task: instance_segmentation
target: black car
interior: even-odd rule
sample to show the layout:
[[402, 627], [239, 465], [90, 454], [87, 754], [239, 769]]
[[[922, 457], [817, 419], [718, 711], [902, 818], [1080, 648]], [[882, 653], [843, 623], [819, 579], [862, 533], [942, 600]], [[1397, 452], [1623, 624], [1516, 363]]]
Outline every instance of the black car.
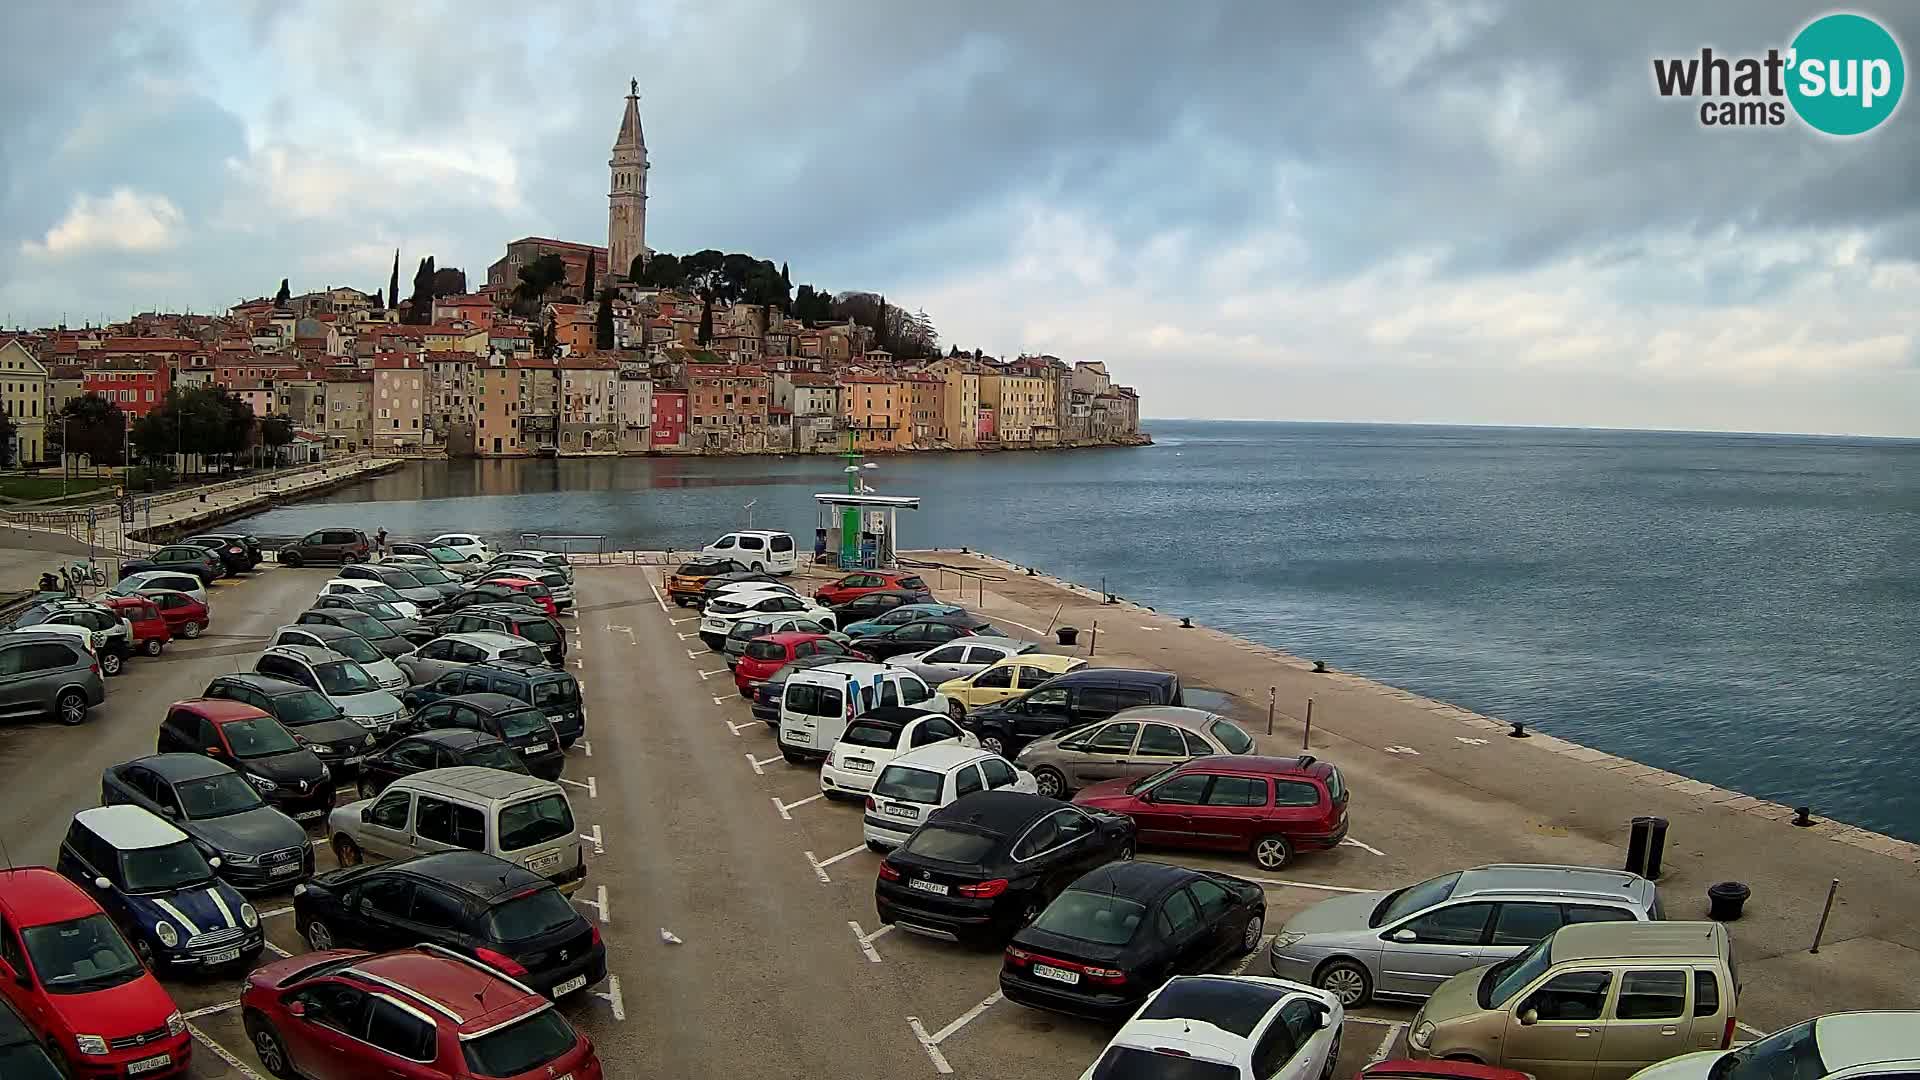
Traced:
[[140, 572], [158, 570], [173, 571], [194, 575], [206, 586], [225, 575], [225, 563], [219, 556], [203, 547], [193, 544], [181, 543], [167, 545], [156, 549], [141, 557], [122, 561], [119, 570], [121, 579]]
[[1145, 705], [1184, 705], [1179, 677], [1167, 672], [1117, 668], [1083, 668], [1054, 677], [1020, 696], [974, 710], [959, 722], [979, 737], [983, 747], [1012, 758], [1032, 740], [1109, 717], [1120, 710]]
[[445, 674], [431, 683], [407, 689], [401, 697], [410, 709], [418, 711], [443, 698], [477, 694], [505, 695], [538, 709], [552, 725], [563, 747], [570, 748], [585, 732], [585, 717], [577, 680], [571, 675], [547, 666], [501, 659], [468, 665]]
[[420, 731], [449, 728], [466, 728], [495, 736], [505, 741], [531, 774], [547, 780], [557, 779], [563, 771], [565, 758], [559, 735], [544, 713], [525, 701], [499, 693], [482, 692], [442, 698], [420, 708], [412, 719], [415, 729]]
[[1004, 790], [975, 792], [933, 812], [909, 839], [881, 862], [875, 887], [879, 922], [929, 936], [973, 943], [1001, 942], [1039, 915], [1056, 896], [1084, 873], [1109, 862], [1131, 860], [1135, 847], [1135, 825], [1125, 816], [1069, 805], [1041, 796]]
[[478, 605], [504, 605], [523, 606], [544, 614], [545, 609], [537, 600], [523, 592], [498, 584], [482, 583], [467, 588], [443, 600], [426, 614], [436, 616], [450, 614]]
[[334, 802], [335, 787], [330, 769], [283, 725], [260, 709], [227, 700], [203, 698], [173, 703], [157, 734], [156, 753], [200, 752], [237, 770], [268, 802], [298, 822], [323, 821]]
[[786, 682], [792, 672], [825, 666], [834, 663], [845, 662], [846, 658], [842, 656], [818, 654], [794, 659], [779, 669], [764, 683], [757, 687], [753, 696], [751, 710], [754, 717], [761, 720], [777, 731], [780, 723], [779, 712]]
[[232, 576], [249, 571], [258, 562], [257, 558], [251, 558], [245, 545], [237, 538], [225, 535], [206, 534], [189, 537], [179, 542], [204, 548], [222, 560], [227, 575]]
[[64, 1080], [66, 1074], [56, 1066], [41, 1047], [34, 1032], [6, 999], [0, 996], [0, 1076], [12, 1080]]
[[188, 835], [205, 855], [222, 859], [219, 876], [242, 891], [282, 888], [305, 880], [313, 871], [313, 854], [305, 829], [285, 814], [267, 804], [256, 789], [233, 768], [200, 754], [164, 753], [108, 767], [102, 776], [102, 804], [136, 804], [169, 820]]
[[1050, 903], [1034, 922], [1018, 931], [1005, 951], [999, 985], [1006, 999], [1031, 1007], [1102, 1021], [1124, 1022], [1149, 994], [1175, 975], [1205, 973], [1224, 960], [1252, 953], [1261, 944], [1266, 900], [1260, 885], [1228, 875], [1159, 863], [1130, 861], [1109, 864], [1086, 873]]
[[314, 598], [310, 607], [315, 610], [341, 609], [358, 611], [377, 619], [395, 633], [409, 640], [417, 640], [421, 643], [432, 638], [424, 622], [404, 615], [388, 601], [365, 593], [323, 594]]
[[919, 590], [898, 590], [882, 589], [865, 593], [829, 610], [836, 616], [836, 625], [843, 626], [873, 618], [897, 607], [909, 604], [932, 603], [937, 601], [931, 592]]
[[382, 621], [351, 606], [330, 606], [322, 608], [311, 608], [301, 613], [295, 620], [295, 624], [322, 624], [342, 627], [353, 632], [370, 643], [386, 657], [391, 658], [409, 653], [416, 647], [415, 643], [397, 633]]
[[502, 740], [486, 733], [462, 728], [441, 728], [407, 736], [364, 760], [359, 777], [359, 790], [362, 798], [372, 798], [395, 780], [426, 770], [467, 765], [487, 767], [509, 772], [528, 773], [527, 765]]
[[381, 952], [427, 943], [454, 951], [500, 970], [544, 995], [557, 998], [601, 982], [607, 975], [605, 949], [599, 933], [547, 879], [485, 853], [449, 850], [391, 863], [340, 869], [317, 876], [294, 899], [295, 925], [313, 949], [360, 948]]
[[254, 706], [275, 717], [336, 776], [353, 775], [363, 757], [375, 748], [375, 738], [365, 727], [347, 717], [327, 696], [301, 684], [258, 673], [250, 672], [215, 677], [208, 685], [202, 696], [237, 701]]
[[451, 633], [494, 631], [518, 636], [539, 646], [553, 665], [563, 665], [567, 652], [566, 638], [558, 623], [546, 615], [542, 609], [518, 604], [499, 605], [484, 604], [471, 606], [456, 613], [431, 618], [427, 625], [436, 637]]
[[897, 655], [921, 652], [965, 636], [1004, 636], [987, 622], [968, 612], [949, 616], [938, 616], [890, 627], [879, 632], [863, 636], [852, 644], [879, 661]]

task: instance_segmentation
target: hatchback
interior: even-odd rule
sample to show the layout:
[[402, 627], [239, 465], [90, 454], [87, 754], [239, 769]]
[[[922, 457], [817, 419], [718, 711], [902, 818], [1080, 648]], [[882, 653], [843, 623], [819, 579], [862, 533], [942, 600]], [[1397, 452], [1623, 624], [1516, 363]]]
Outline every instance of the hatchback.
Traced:
[[78, 725], [86, 720], [90, 709], [105, 702], [105, 687], [98, 662], [82, 643], [53, 635], [22, 632], [0, 635], [0, 719], [34, 718], [48, 714], [64, 725]]
[[39, 1037], [10, 1002], [7, 995], [0, 993], [0, 1074], [12, 1080], [66, 1080], [65, 1076], [41, 1046]]
[[733, 675], [736, 687], [744, 697], [749, 697], [775, 673], [795, 660], [816, 656], [829, 657], [843, 661], [858, 661], [867, 657], [850, 649], [837, 637], [824, 633], [799, 630], [769, 632], [744, 643], [739, 659], [733, 666]]
[[349, 630], [366, 640], [387, 657], [392, 658], [410, 652], [416, 646], [380, 620], [359, 610], [348, 608], [310, 608], [296, 617], [295, 625], [323, 624], [341, 627]]
[[442, 635], [422, 645], [411, 654], [401, 657], [396, 661], [411, 686], [430, 683], [449, 673], [474, 664], [503, 659], [544, 666], [547, 658], [538, 646], [526, 639], [500, 632], [478, 631]]
[[218, 876], [244, 892], [283, 888], [303, 879], [313, 868], [313, 854], [306, 833], [298, 823], [265, 803], [257, 789], [229, 766], [200, 754], [177, 753], [155, 755], [108, 767], [102, 774], [101, 801], [107, 805], [132, 804], [157, 814], [187, 833], [210, 859], [219, 857]]
[[310, 533], [279, 551], [278, 560], [282, 565], [293, 567], [364, 562], [371, 556], [371, 546], [365, 534], [359, 530], [339, 529], [326, 529]]
[[428, 541], [429, 546], [446, 548], [464, 556], [471, 562], [483, 563], [491, 559], [495, 553], [477, 534], [461, 533], [449, 533], [437, 536]]
[[133, 629], [116, 608], [103, 604], [77, 600], [63, 600], [34, 604], [15, 618], [8, 629], [15, 630], [43, 630], [56, 627], [74, 628], [77, 636], [84, 636], [90, 650], [100, 663], [103, 674], [112, 677], [120, 674], [128, 657], [135, 651], [135, 637]]
[[859, 638], [893, 627], [921, 620], [960, 619], [968, 616], [967, 609], [957, 605], [934, 603], [913, 603], [900, 605], [870, 618], [847, 622], [843, 611], [842, 620], [848, 637]]
[[1036, 740], [1021, 750], [1015, 762], [1035, 775], [1042, 794], [1061, 799], [1092, 783], [1121, 778], [1139, 778], [1195, 757], [1253, 753], [1253, 738], [1227, 718], [1201, 710], [1174, 706], [1146, 706], [1117, 712], [1110, 720]]
[[360, 798], [372, 798], [397, 779], [424, 771], [466, 765], [483, 767], [530, 775], [524, 761], [499, 738], [482, 732], [460, 728], [429, 729], [404, 738], [370, 756], [363, 762], [358, 787]]
[[1074, 797], [1074, 803], [1129, 815], [1137, 824], [1142, 845], [1249, 853], [1260, 868], [1271, 871], [1287, 866], [1297, 851], [1331, 850], [1346, 837], [1348, 793], [1338, 768], [1307, 755], [1285, 758], [1236, 755], [1193, 759], [1142, 779], [1109, 781], [1087, 788]]
[[781, 614], [750, 615], [734, 623], [723, 643], [721, 650], [730, 669], [735, 667], [751, 641], [765, 636], [785, 632], [795, 631], [829, 637], [844, 647], [850, 644], [850, 639], [811, 618], [801, 615]]
[[514, 698], [539, 710], [552, 725], [563, 747], [569, 748], [585, 734], [586, 716], [577, 680], [571, 675], [544, 665], [505, 660], [498, 660], [469, 666], [450, 672], [431, 684], [410, 688], [404, 695], [408, 707], [418, 710], [442, 698], [482, 693], [501, 694]]
[[704, 585], [711, 578], [721, 575], [749, 571], [749, 566], [731, 559], [701, 559], [682, 564], [666, 578], [666, 591], [669, 598], [678, 606], [698, 605], [702, 602]]
[[759, 614], [791, 614], [809, 618], [829, 632], [836, 628], [833, 616], [824, 609], [786, 591], [749, 591], [733, 593], [717, 597], [704, 606], [698, 626], [699, 637], [711, 650], [722, 651], [729, 632], [737, 621]]
[[832, 610], [844, 625], [872, 620], [900, 607], [935, 603], [936, 599], [931, 592], [890, 589], [879, 589], [863, 593], [843, 603], [830, 605]]
[[566, 639], [557, 622], [547, 617], [536, 608], [522, 605], [481, 604], [467, 608], [455, 614], [437, 617], [429, 623], [429, 629], [436, 635], [473, 632], [498, 632], [525, 639], [539, 647], [545, 655], [548, 663], [555, 666], [563, 664], [567, 655]]
[[[1276, 979], [1247, 976], [1191, 975], [1176, 977], [1154, 992], [1082, 1075], [1080, 1080], [1120, 1080], [1124, 1078], [1161, 1078], [1165, 1080], [1333, 1080], [1340, 1053], [1345, 1013], [1338, 1003], [1311, 988]], [[1462, 1076], [1458, 1080], [1508, 1080]]]
[[311, 750], [296, 740], [288, 729], [263, 710], [236, 701], [202, 698], [173, 703], [157, 737], [158, 754], [199, 752], [236, 770], [272, 804], [297, 822], [318, 821], [332, 807], [335, 788], [331, 772]]
[[331, 652], [361, 665], [380, 687], [395, 693], [409, 684], [408, 676], [394, 659], [390, 659], [370, 642], [344, 627], [322, 624], [293, 624], [277, 628], [268, 646], [302, 646]]
[[210, 608], [205, 599], [184, 591], [168, 588], [143, 588], [139, 594], [151, 600], [165, 622], [172, 636], [190, 640], [198, 638], [210, 625]]
[[902, 667], [918, 675], [931, 685], [937, 686], [952, 680], [972, 675], [997, 662], [1012, 656], [1034, 652], [1038, 645], [1005, 637], [964, 637], [920, 653], [895, 655], [884, 661], [889, 666]]
[[586, 852], [565, 792], [554, 782], [490, 768], [460, 766], [416, 773], [396, 779], [376, 797], [336, 808], [328, 820], [333, 848], [342, 865], [356, 865], [366, 857], [393, 859], [454, 849], [484, 851], [544, 876], [569, 895], [580, 887], [586, 876]]
[[210, 604], [206, 583], [194, 574], [168, 570], [148, 571], [127, 575], [108, 590], [108, 595], [150, 595], [156, 590], [170, 590], [184, 593], [202, 605]]
[[460, 590], [460, 586], [450, 582], [446, 589], [427, 585], [404, 568], [385, 564], [362, 564], [342, 567], [337, 577], [343, 580], [367, 581], [387, 586], [404, 599], [423, 610]]
[[1794, 1024], [1732, 1051], [1701, 1051], [1668, 1059], [1634, 1074], [1637, 1080], [1767, 1080], [1784, 1076], [1805, 1080], [1910, 1080], [1920, 1069], [1920, 1011], [1860, 1011], [1832, 1013]]
[[743, 587], [771, 587], [792, 588], [782, 583], [779, 576], [765, 571], [745, 570], [719, 574], [706, 578], [702, 586], [702, 603], [723, 591], [733, 591]]
[[443, 572], [458, 577], [474, 571], [478, 565], [465, 554], [441, 545], [419, 544], [403, 542], [389, 542], [386, 561], [402, 564], [417, 561], [440, 568]]
[[413, 717], [412, 726], [417, 731], [451, 728], [464, 728], [492, 735], [504, 741], [531, 774], [549, 780], [558, 779], [564, 768], [565, 754], [557, 734], [545, 715], [528, 703], [499, 693], [473, 693], [437, 700], [421, 708]]
[[122, 580], [131, 575], [147, 571], [167, 571], [190, 574], [205, 584], [210, 584], [227, 575], [226, 564], [217, 554], [197, 545], [184, 543], [163, 546], [142, 557], [121, 561], [120, 576]]
[[419, 856], [395, 863], [338, 869], [315, 877], [295, 892], [294, 925], [314, 950], [342, 948], [387, 949], [427, 942], [470, 957], [555, 999], [599, 983], [606, 977], [606, 952], [599, 933], [547, 879], [479, 851], [451, 851]]
[[912, 653], [916, 654], [963, 637], [984, 636], [1000, 636], [1000, 631], [975, 616], [965, 613], [955, 616], [917, 619], [912, 622], [884, 627], [859, 639], [858, 648], [880, 659]]
[[402, 619], [418, 619], [421, 613], [421, 606], [405, 598], [396, 590], [382, 582], [355, 578], [333, 578], [324, 582], [320, 590], [320, 595], [344, 595], [359, 594], [373, 597], [390, 604]]
[[973, 710], [1000, 703], [1029, 691], [1060, 675], [1087, 666], [1083, 658], [1042, 653], [1023, 653], [1002, 659], [973, 674], [942, 683], [938, 690], [950, 699], [956, 720], [963, 719]]
[[[545, 591], [545, 604], [550, 603], [556, 610], [549, 613], [557, 616], [558, 610], [571, 609], [574, 605], [573, 585], [566, 575], [553, 568], [522, 563], [496, 567], [482, 573], [477, 580], [482, 583], [506, 583], [513, 587], [512, 582], [521, 581], [532, 582]], [[537, 599], [542, 598], [538, 590], [527, 590]]]
[[241, 673], [214, 677], [201, 696], [234, 701], [258, 708], [277, 719], [299, 743], [312, 751], [336, 778], [354, 774], [364, 756], [372, 751], [377, 743], [374, 735], [345, 715], [332, 701], [316, 690], [291, 681], [257, 673]]
[[815, 594], [815, 598], [822, 603], [831, 606], [843, 604], [867, 593], [882, 589], [913, 593], [926, 593], [931, 592], [925, 581], [915, 573], [904, 571], [873, 571], [863, 570], [849, 573], [837, 580], [821, 587]]
[[547, 616], [558, 617], [558, 605], [549, 588], [537, 580], [508, 572], [500, 575], [488, 576], [478, 584], [496, 586], [532, 599]]
[[860, 797], [871, 791], [879, 775], [900, 755], [925, 746], [946, 743], [969, 747], [977, 747], [977, 741], [943, 714], [905, 707], [890, 706], [877, 709], [848, 724], [820, 770], [820, 788], [830, 798]]
[[105, 595], [100, 602], [113, 609], [131, 628], [135, 650], [146, 656], [158, 657], [173, 636], [167, 621], [151, 596], [117, 596]]
[[300, 1076], [315, 1080], [340, 1080], [392, 1076], [438, 1080], [604, 1080], [592, 1041], [574, 1029], [549, 1000], [524, 984], [466, 956], [428, 944], [420, 948], [377, 955], [352, 950], [334, 950], [280, 960], [252, 972], [241, 995], [242, 1022], [252, 1048], [268, 1072], [278, 1077]]
[[400, 698], [382, 688], [372, 674], [355, 661], [327, 649], [293, 645], [272, 645], [254, 661], [257, 673], [297, 683], [322, 694], [344, 714], [380, 741], [396, 734], [408, 711]]
[[935, 811], [976, 792], [1001, 790], [1031, 794], [1036, 790], [1033, 778], [991, 752], [953, 740], [937, 742], [898, 755], [880, 771], [866, 800], [863, 828], [864, 841], [872, 851], [885, 851], [899, 846]]

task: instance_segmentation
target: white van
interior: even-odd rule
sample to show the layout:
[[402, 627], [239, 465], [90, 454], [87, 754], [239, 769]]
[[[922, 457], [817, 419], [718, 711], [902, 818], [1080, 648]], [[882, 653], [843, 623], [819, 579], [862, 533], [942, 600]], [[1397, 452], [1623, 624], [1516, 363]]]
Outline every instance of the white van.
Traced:
[[883, 706], [902, 706], [945, 713], [950, 709], [946, 698], [934, 692], [917, 674], [868, 662], [845, 662], [794, 672], [787, 678], [781, 702], [777, 740], [787, 762], [796, 763], [824, 761], [854, 719]]
[[792, 535], [783, 532], [760, 530], [747, 530], [726, 534], [702, 549], [702, 557], [731, 559], [745, 565], [751, 570], [769, 572], [782, 575], [792, 574], [800, 564]]

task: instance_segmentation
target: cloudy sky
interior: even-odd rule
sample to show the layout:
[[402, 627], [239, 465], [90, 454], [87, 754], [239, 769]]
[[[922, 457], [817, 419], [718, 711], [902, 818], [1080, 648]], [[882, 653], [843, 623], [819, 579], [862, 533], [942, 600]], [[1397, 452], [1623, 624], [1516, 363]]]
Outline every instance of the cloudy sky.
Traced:
[[[508, 239], [535, 233], [604, 244], [607, 158], [629, 76], [638, 77], [652, 164], [648, 242], [658, 250], [737, 249], [791, 264], [795, 282], [876, 290], [931, 315], [948, 343], [1101, 360], [1143, 392], [1149, 415], [1584, 425], [1920, 435], [1920, 113], [1911, 102], [1870, 136], [1833, 141], [1803, 127], [1703, 130], [1693, 106], [1653, 94], [1650, 58], [1781, 46], [1822, 7], [1761, 0], [1736, 5], [1371, 2], [876, 4], [840, 0], [568, 3], [282, 0], [261, 4], [14, 0], [0, 7], [0, 36], [14, 45], [0, 74], [0, 317], [10, 325], [99, 320], [157, 306], [208, 311], [277, 286], [382, 285], [394, 247], [482, 276]], [[1920, 8], [1865, 3], [1907, 42], [1920, 42]]]

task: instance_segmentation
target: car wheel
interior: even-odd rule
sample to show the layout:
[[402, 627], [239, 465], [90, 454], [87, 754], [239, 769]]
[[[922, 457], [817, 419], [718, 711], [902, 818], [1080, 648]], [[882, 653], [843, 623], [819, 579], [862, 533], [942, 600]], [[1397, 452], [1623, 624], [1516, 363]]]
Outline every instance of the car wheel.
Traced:
[[363, 853], [356, 843], [349, 837], [343, 835], [335, 837], [332, 844], [338, 861], [342, 866], [352, 866], [361, 864], [364, 859]]
[[949, 708], [949, 716], [957, 723], [964, 721], [967, 714], [966, 708], [963, 703], [956, 701], [950, 701]]
[[155, 638], [146, 640], [143, 644], [142, 649], [143, 653], [150, 657], [157, 657], [161, 655], [165, 643], [161, 639]]
[[302, 561], [300, 556], [291, 552], [283, 552], [279, 560], [281, 565], [292, 568], [298, 568], [302, 566]]
[[262, 1065], [270, 1075], [287, 1080], [295, 1076], [290, 1066], [284, 1044], [275, 1029], [265, 1019], [258, 1019], [248, 1025], [254, 1050]]
[[182, 625], [181, 630], [182, 636], [188, 639], [195, 639], [199, 637], [203, 629], [201, 624], [196, 621], [188, 621]]
[[875, 841], [867, 840], [866, 847], [874, 853], [884, 855], [889, 851], [887, 847]]
[[1284, 837], [1277, 835], [1268, 835], [1257, 840], [1253, 848], [1253, 861], [1263, 869], [1271, 871], [1284, 868], [1291, 860], [1293, 854], [1290, 844]]
[[1341, 1048], [1341, 1032], [1336, 1031], [1331, 1044], [1326, 1061], [1321, 1074], [1321, 1080], [1333, 1080]]
[[335, 948], [336, 944], [330, 929], [322, 920], [312, 919], [302, 931], [302, 935], [312, 949], [316, 951], [323, 951]]
[[1264, 923], [1263, 915], [1255, 914], [1249, 920], [1243, 932], [1242, 945], [1242, 954], [1252, 954], [1259, 946], [1263, 937]]
[[88, 707], [85, 695], [79, 689], [69, 689], [60, 693], [55, 702], [55, 712], [60, 723], [69, 726], [79, 725], [86, 720]]
[[981, 735], [980, 740], [980, 748], [1005, 758], [1005, 744], [1001, 737], [994, 735]]
[[1067, 792], [1064, 776], [1057, 770], [1050, 767], [1042, 766], [1032, 770], [1037, 786], [1037, 793], [1050, 798], [1061, 799], [1066, 797]]
[[762, 563], [757, 561], [750, 564], [750, 571], [757, 573], [764, 572], [764, 568]]
[[1364, 967], [1354, 961], [1346, 959], [1336, 959], [1323, 966], [1314, 978], [1314, 985], [1336, 996], [1344, 1008], [1353, 1008], [1363, 1006], [1371, 999], [1372, 989], [1370, 976]]
[[122, 673], [124, 666], [124, 661], [121, 655], [116, 652], [109, 651], [100, 654], [99, 661], [102, 673], [109, 677], [117, 676]]

